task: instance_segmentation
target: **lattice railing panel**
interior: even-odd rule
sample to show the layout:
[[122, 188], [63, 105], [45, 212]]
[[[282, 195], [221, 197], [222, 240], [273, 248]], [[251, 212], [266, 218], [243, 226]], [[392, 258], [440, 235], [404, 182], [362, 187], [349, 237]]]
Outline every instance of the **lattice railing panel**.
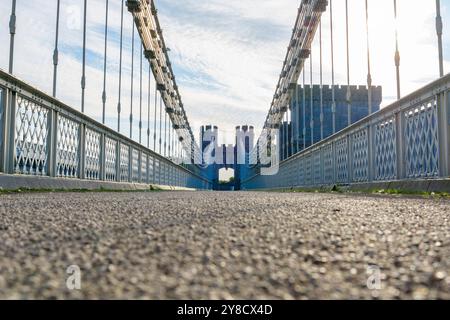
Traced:
[[139, 168], [140, 170], [139, 163], [139, 152], [137, 149], [133, 149], [132, 152], [132, 181], [135, 182], [139, 182]]
[[313, 157], [314, 177], [314, 184], [317, 185], [321, 184], [322, 182], [322, 168], [321, 153], [320, 149], [314, 152]]
[[305, 184], [305, 171], [304, 162], [304, 158], [303, 158], [299, 159], [298, 175], [299, 183], [300, 186], [304, 186]]
[[297, 166], [295, 162], [291, 162], [290, 165], [290, 183], [292, 186], [296, 186], [297, 184]]
[[40, 105], [23, 97], [18, 94], [16, 104], [15, 127], [15, 133], [14, 144], [15, 150], [14, 164], [15, 172], [20, 174], [41, 175], [46, 175], [48, 172], [47, 163], [48, 165], [48, 153], [47, 142], [49, 130], [48, 125], [48, 110]]
[[154, 160], [152, 156], [149, 156], [148, 159], [148, 169], [149, 179], [149, 183], [155, 183], [154, 176]]
[[86, 128], [85, 133], [85, 175], [86, 179], [93, 180], [97, 180], [100, 178], [101, 158], [101, 134], [93, 130]]
[[144, 153], [142, 153], [141, 156], [141, 183], [147, 183], [147, 167], [148, 169], [147, 162], [147, 155]]
[[374, 135], [375, 152], [374, 156], [375, 160], [375, 180], [382, 181], [389, 180], [393, 180], [397, 178], [397, 154], [396, 141], [397, 137], [396, 128], [395, 117], [392, 117], [381, 121], [374, 126], [375, 130]]
[[80, 127], [79, 123], [60, 115], [58, 116], [57, 127], [58, 134], [57, 135], [56, 174], [57, 177], [72, 178], [78, 177], [79, 159], [79, 147]]
[[167, 170], [165, 162], [161, 162], [161, 177], [162, 183], [163, 185], [167, 185], [168, 184], [167, 181]]
[[439, 175], [439, 152], [438, 129], [438, 111], [436, 98], [431, 101], [424, 103], [419, 106], [404, 112], [404, 131], [406, 172], [407, 178], [419, 178], [434, 177]]
[[107, 181], [116, 181], [116, 177], [117, 153], [117, 141], [108, 137], [106, 137], [105, 142], [105, 177]]
[[155, 184], [159, 184], [160, 182], [160, 161], [157, 159], [155, 159], [154, 168], [154, 182]]
[[327, 144], [329, 145], [324, 146], [322, 150], [323, 157], [324, 183], [329, 184], [335, 183], [334, 182], [334, 164], [333, 145], [331, 144]]
[[348, 183], [349, 178], [348, 173], [348, 163], [349, 165], [348, 158], [348, 139], [346, 135], [345, 137], [340, 139], [336, 141], [335, 145], [336, 151], [336, 178], [338, 183]]
[[130, 159], [129, 152], [129, 147], [128, 145], [120, 144], [120, 181], [123, 182], [128, 182], [129, 178], [129, 163]]
[[313, 184], [313, 172], [312, 157], [311, 155], [307, 155], [304, 160], [305, 180], [305, 184], [308, 186]]
[[367, 182], [369, 179], [369, 147], [368, 130], [369, 129], [365, 128], [356, 132], [352, 136], [352, 158], [353, 180], [355, 182]]

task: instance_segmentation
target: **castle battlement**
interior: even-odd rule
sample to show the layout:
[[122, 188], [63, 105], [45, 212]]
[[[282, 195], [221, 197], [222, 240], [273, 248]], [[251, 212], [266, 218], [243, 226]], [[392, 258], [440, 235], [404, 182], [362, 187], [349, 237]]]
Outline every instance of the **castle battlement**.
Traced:
[[[368, 87], [364, 85], [357, 86], [355, 85], [350, 85], [351, 99], [352, 102], [359, 102], [367, 100], [368, 92]], [[348, 86], [344, 85], [335, 85], [334, 89], [335, 93], [335, 98], [336, 102], [347, 102], [347, 90]], [[374, 103], [381, 103], [382, 99], [382, 86], [372, 86], [372, 99]], [[299, 85], [299, 100], [303, 99], [303, 93], [305, 93], [306, 100], [310, 100], [311, 88], [310, 84], [305, 86]], [[328, 85], [323, 85], [322, 93], [324, 101], [332, 101], [332, 86]], [[320, 85], [313, 85], [313, 101], [320, 101]], [[295, 99], [295, 93], [294, 96]]]

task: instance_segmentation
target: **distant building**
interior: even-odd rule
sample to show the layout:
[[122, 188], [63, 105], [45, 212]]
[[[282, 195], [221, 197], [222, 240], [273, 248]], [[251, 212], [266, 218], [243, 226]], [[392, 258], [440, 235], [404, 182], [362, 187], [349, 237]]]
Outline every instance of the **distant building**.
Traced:
[[[312, 145], [311, 135], [314, 137], [314, 143], [321, 141], [321, 120], [320, 97], [320, 85], [313, 85], [313, 132], [311, 132], [311, 87], [307, 84], [304, 88], [298, 85], [298, 101], [295, 93], [289, 107], [291, 116], [288, 122], [284, 121], [280, 127], [280, 159], [282, 160]], [[366, 86], [350, 86], [351, 94], [351, 104], [352, 124], [368, 116], [368, 90]], [[336, 132], [340, 131], [348, 126], [347, 95], [347, 86], [335, 86], [336, 118]], [[323, 86], [323, 138], [325, 139], [333, 134], [332, 110], [332, 91], [330, 86]], [[382, 99], [382, 87], [372, 87], [372, 112], [379, 112]], [[299, 150], [296, 149], [298, 144]]]

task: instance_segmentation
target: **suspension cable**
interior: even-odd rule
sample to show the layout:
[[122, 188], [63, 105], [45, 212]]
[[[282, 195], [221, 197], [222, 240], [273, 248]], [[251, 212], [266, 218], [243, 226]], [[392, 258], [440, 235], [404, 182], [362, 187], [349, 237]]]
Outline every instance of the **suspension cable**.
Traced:
[[297, 132], [296, 146], [296, 152], [297, 154], [300, 150], [300, 111], [299, 96], [298, 83], [296, 83], [296, 87], [295, 91], [296, 97], [296, 128]]
[[53, 56], [53, 63], [54, 67], [53, 76], [53, 91], [52, 96], [56, 98], [57, 81], [58, 61], [59, 55], [58, 51], [59, 37], [59, 32], [60, 12], [60, 0], [58, 0], [57, 3], [56, 23], [55, 44]]
[[104, 47], [104, 59], [103, 78], [103, 82], [102, 103], [103, 108], [102, 115], [102, 123], [105, 124], [106, 110], [106, 81], [107, 61], [107, 51], [108, 31], [108, 26], [109, 4], [109, 0], [106, 0], [106, 11], [105, 16]]
[[162, 94], [160, 91], [160, 105], [159, 124], [160, 122], [159, 129], [159, 153], [161, 156], [162, 152]]
[[150, 120], [151, 120], [150, 116], [151, 110], [151, 68], [149, 63], [148, 74], [148, 92], [147, 111], [147, 148], [150, 149]]
[[312, 47], [311, 45], [310, 62], [310, 120], [311, 140], [311, 147], [314, 143], [314, 114], [313, 97], [314, 93], [313, 82], [313, 60]]
[[175, 137], [176, 133], [172, 122], [171, 126], [172, 134], [172, 156], [175, 157], [175, 150], [176, 152], [175, 147], [176, 149], [175, 144], [175, 139], [176, 141]]
[[286, 116], [285, 133], [286, 138], [285, 142], [286, 154], [286, 159], [289, 158], [289, 107], [286, 112]]
[[303, 111], [303, 148], [302, 150], [306, 149], [306, 108], [306, 72], [304, 69], [303, 74]]
[[443, 36], [443, 25], [442, 21], [440, 4], [440, 0], [436, 0], [436, 28], [438, 39], [439, 62], [439, 71], [440, 77], [443, 77], [444, 75], [443, 53], [442, 34]]
[[401, 96], [400, 79], [400, 57], [398, 41], [398, 25], [397, 4], [397, 0], [394, 0], [394, 10], [395, 30], [395, 45], [396, 49], [395, 54], [396, 77], [397, 85], [397, 99], [399, 100]]
[[143, 96], [142, 92], [143, 84], [143, 46], [141, 41], [140, 60], [140, 101], [139, 120], [139, 143], [142, 144], [142, 106], [143, 108], [142, 102]]
[[290, 126], [291, 126], [290, 128], [291, 136], [290, 141], [291, 151], [291, 155], [294, 155], [294, 122], [295, 116], [293, 110], [294, 112], [294, 106], [291, 99], [290, 108], [290, 119], [291, 117]]
[[119, 68], [119, 86], [117, 111], [118, 113], [118, 124], [117, 126], [119, 134], [120, 132], [120, 128], [121, 116], [120, 118], [121, 112], [121, 103], [122, 83], [122, 70], [123, 50], [123, 32], [124, 12], [124, 1], [122, 1], [121, 12], [121, 17], [120, 38], [120, 47]]
[[155, 82], [155, 96], [154, 113], [154, 133], [153, 138], [154, 142], [153, 147], [153, 151], [156, 152], [157, 131], [157, 109], [158, 95], [157, 86]]
[[86, 39], [87, 9], [87, 0], [84, 0], [84, 6], [83, 27], [83, 34], [82, 65], [82, 70], [81, 87], [82, 91], [81, 104], [81, 112], [84, 113], [85, 101], [85, 97], [86, 77]]
[[323, 99], [323, 56], [322, 35], [322, 21], [321, 19], [319, 26], [319, 38], [320, 46], [319, 44], [320, 52], [320, 130], [321, 140], [325, 139], [324, 138], [324, 120]]
[[366, 24], [366, 29], [367, 49], [368, 73], [367, 75], [368, 95], [368, 111], [369, 115], [372, 114], [372, 81], [371, 70], [370, 53], [370, 49], [369, 28], [369, 15], [368, 0], [365, 0], [365, 4]]
[[333, 134], [336, 133], [336, 109], [335, 88], [335, 80], [334, 59], [334, 43], [333, 22], [333, 11], [332, 0], [330, 0], [330, 20], [331, 42], [331, 57], [332, 79], [332, 110], [332, 130]]
[[134, 82], [134, 65], [135, 37], [135, 30], [134, 21], [133, 19], [132, 32], [132, 53], [131, 72], [131, 90], [130, 109], [130, 114], [129, 118], [130, 126], [130, 139], [132, 139], [133, 133], [132, 135], [133, 117], [133, 110]]
[[11, 12], [9, 25], [10, 33], [10, 45], [9, 66], [9, 73], [11, 74], [13, 73], [14, 55], [14, 45], [16, 30], [16, 0], [12, 0], [12, 8]]
[[171, 155], [171, 121], [169, 117], [168, 122], [168, 156], [170, 159]]
[[346, 16], [346, 47], [347, 69], [347, 90], [346, 94], [347, 110], [348, 125], [349, 127], [352, 123], [352, 105], [351, 101], [352, 99], [352, 95], [350, 85], [350, 58], [349, 37], [349, 17], [348, 4], [348, 0], [346, 0], [345, 4]]
[[164, 122], [164, 155], [166, 158], [167, 154], [167, 112], [164, 112], [164, 119], [165, 117]]

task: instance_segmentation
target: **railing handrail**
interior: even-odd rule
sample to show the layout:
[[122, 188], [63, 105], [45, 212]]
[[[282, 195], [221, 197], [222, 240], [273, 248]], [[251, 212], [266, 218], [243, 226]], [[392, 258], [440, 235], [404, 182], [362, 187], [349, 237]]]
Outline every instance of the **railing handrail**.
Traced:
[[28, 96], [27, 98], [31, 99], [44, 106], [55, 110], [60, 109], [64, 111], [63, 115], [67, 115], [73, 118], [74, 117], [78, 118], [80, 122], [101, 133], [107, 134], [120, 142], [125, 142], [132, 147], [145, 152], [157, 159], [168, 163], [196, 177], [205, 182], [210, 183], [207, 179], [188, 169], [159, 154], [139, 143], [99, 122], [85, 114], [77, 110], [56, 98], [51, 96], [0, 68], [0, 85], [8, 89], [10, 89], [22, 95]]

